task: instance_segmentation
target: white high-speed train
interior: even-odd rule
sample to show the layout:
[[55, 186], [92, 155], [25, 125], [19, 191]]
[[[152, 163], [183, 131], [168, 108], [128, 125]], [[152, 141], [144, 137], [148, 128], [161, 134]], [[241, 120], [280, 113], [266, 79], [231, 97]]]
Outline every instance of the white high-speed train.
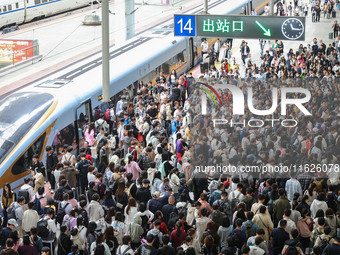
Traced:
[[[81, 131], [84, 123], [84, 115], [88, 116], [91, 121], [95, 121], [95, 112], [100, 109], [107, 110], [107, 103], [102, 103], [102, 85], [101, 80], [102, 64], [101, 51], [85, 59], [72, 64], [33, 82], [22, 89], [10, 93], [5, 97], [0, 99], [0, 192], [6, 182], [11, 183], [12, 189], [16, 189], [23, 184], [23, 178], [30, 174], [29, 168], [33, 154], [38, 154], [40, 160], [45, 161], [45, 145], [53, 145], [54, 149], [58, 151], [66, 144], [73, 146], [75, 154], [79, 153], [79, 149], [83, 146], [84, 137]], [[168, 75], [174, 68], [179, 74], [188, 71], [201, 60], [201, 38], [186, 38], [173, 36], [173, 18], [136, 36], [120, 46], [115, 46], [110, 49], [110, 95], [116, 99], [127, 92], [123, 90], [127, 88], [132, 90], [139, 81], [149, 82], [163, 70]], [[231, 1], [227, 8], [221, 10], [225, 13], [239, 14], [248, 0]], [[253, 0], [253, 5], [256, 10], [260, 10], [268, 0]], [[210, 8], [220, 8], [226, 0], [217, 0], [210, 3]], [[190, 14], [197, 14], [203, 11], [202, 6], [191, 9]], [[216, 38], [210, 38], [209, 43], [211, 47]]]
[[53, 15], [75, 9], [91, 4], [91, 0], [2, 0], [0, 3], [0, 29], [4, 28], [9, 26], [16, 25], [28, 22]]

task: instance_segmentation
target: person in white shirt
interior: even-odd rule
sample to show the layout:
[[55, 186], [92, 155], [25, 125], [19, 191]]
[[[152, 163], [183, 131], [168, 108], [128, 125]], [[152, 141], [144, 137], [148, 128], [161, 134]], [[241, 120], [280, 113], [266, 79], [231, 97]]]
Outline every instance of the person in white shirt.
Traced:
[[28, 192], [29, 196], [29, 200], [27, 201], [31, 201], [33, 196], [34, 196], [34, 192], [33, 188], [30, 184], [31, 179], [27, 177], [24, 180], [25, 184], [22, 186], [21, 187], [19, 191], [20, 193], [20, 191], [24, 191], [24, 190]]
[[209, 44], [208, 43], [206, 39], [205, 38], [201, 44], [202, 50], [202, 56], [203, 56], [208, 53]]
[[122, 244], [118, 247], [117, 252], [117, 254], [132, 255], [134, 255], [134, 251], [130, 248], [131, 242], [131, 237], [128, 235], [124, 235], [126, 236], [123, 236], [122, 240]]
[[22, 222], [22, 230], [28, 233], [30, 232], [32, 227], [37, 227], [37, 224], [39, 220], [39, 216], [37, 212], [34, 209], [33, 211], [34, 204], [33, 202], [29, 202], [28, 205], [28, 210], [25, 211], [23, 215]]
[[236, 190], [233, 191], [229, 194], [228, 199], [230, 203], [231, 203], [233, 199], [237, 198], [239, 200], [237, 201], [242, 201], [244, 197], [244, 195], [242, 193], [243, 186], [240, 182], [239, 184], [238, 182]]
[[[290, 209], [286, 209], [284, 212], [284, 214], [283, 219], [287, 221], [287, 225], [285, 229], [285, 231], [291, 235], [292, 230], [295, 229], [296, 229], [296, 225], [293, 220], [290, 219], [291, 214], [291, 210]], [[280, 225], [280, 221], [278, 224], [278, 229]]]
[[53, 240], [55, 238], [57, 230], [57, 227], [55, 221], [53, 220], [53, 216], [54, 212], [52, 208], [48, 208], [46, 214], [46, 215], [43, 219], [43, 220], [47, 220], [48, 228], [50, 232], [49, 235], [48, 240]]
[[[68, 193], [64, 193], [66, 194], [63, 194], [63, 200], [61, 203], [60, 201], [59, 208], [64, 208], [65, 211], [65, 215], [68, 215], [72, 209], [73, 209], [71, 204], [68, 202], [69, 198], [69, 194]], [[66, 205], [67, 203], [67, 207]]]

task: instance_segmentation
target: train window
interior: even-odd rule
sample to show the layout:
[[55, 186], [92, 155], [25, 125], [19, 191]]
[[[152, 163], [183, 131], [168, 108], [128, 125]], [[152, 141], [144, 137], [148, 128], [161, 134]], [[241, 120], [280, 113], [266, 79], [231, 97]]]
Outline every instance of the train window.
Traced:
[[41, 3], [41, 0], [36, 0], [34, 1], [35, 5], [37, 5]]
[[6, 12], [7, 10], [7, 6], [3, 6], [3, 12]]
[[16, 3], [16, 9], [20, 8], [19, 7], [19, 3]]
[[12, 9], [12, 5], [8, 5], [8, 11], [11, 11]]
[[42, 3], [44, 3], [48, 2], [48, 0], [42, 0]]
[[45, 133], [39, 137], [24, 153], [15, 163], [12, 168], [12, 173], [13, 175], [17, 175], [23, 173], [28, 170], [32, 161], [32, 158], [34, 154], [38, 154], [40, 156], [42, 152], [45, 139], [46, 135], [46, 133]]
[[52, 145], [59, 149], [59, 148], [63, 149], [62, 148], [65, 144], [69, 145], [73, 145], [74, 142], [75, 144], [75, 131], [74, 124], [72, 123], [61, 130], [58, 133], [55, 138]]

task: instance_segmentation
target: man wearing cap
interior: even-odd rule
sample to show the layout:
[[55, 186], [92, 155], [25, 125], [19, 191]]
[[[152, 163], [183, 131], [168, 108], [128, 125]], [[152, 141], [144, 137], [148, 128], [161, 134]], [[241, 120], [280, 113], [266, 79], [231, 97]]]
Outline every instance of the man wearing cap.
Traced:
[[4, 247], [5, 247], [7, 239], [8, 239], [12, 231], [13, 231], [15, 230], [13, 229], [18, 227], [17, 221], [14, 219], [9, 219], [7, 223], [7, 227], [5, 227], [2, 229], [1, 240], [1, 246]]
[[163, 206], [162, 202], [159, 200], [160, 194], [160, 192], [159, 191], [155, 191], [153, 195], [152, 194], [152, 198], [148, 203], [148, 207], [149, 211], [150, 211], [155, 214], [156, 211], [158, 210], [162, 210], [162, 206]]
[[147, 205], [148, 201], [152, 198], [151, 195], [151, 193], [149, 187], [150, 181], [148, 179], [144, 179], [142, 182], [142, 187], [137, 189], [136, 194], [136, 200], [140, 202], [139, 203], [143, 202], [144, 203]]

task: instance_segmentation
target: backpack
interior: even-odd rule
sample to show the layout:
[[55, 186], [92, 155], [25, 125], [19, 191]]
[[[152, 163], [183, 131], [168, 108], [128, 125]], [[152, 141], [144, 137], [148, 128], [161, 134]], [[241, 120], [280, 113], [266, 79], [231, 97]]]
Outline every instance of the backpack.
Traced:
[[329, 241], [330, 239], [327, 240], [325, 237], [325, 239], [321, 239], [319, 231], [316, 229], [316, 233], [317, 231], [318, 237], [316, 238], [320, 238], [320, 242], [321, 241], [319, 245], [319, 247], [320, 247], [322, 251], [329, 245]]
[[162, 178], [166, 177], [167, 175], [165, 171], [165, 167], [164, 166], [167, 161], [163, 161], [162, 164], [161, 162], [158, 168], [158, 171], [162, 172], [161, 173]]
[[178, 218], [178, 214], [174, 211], [170, 213], [168, 221], [168, 230], [170, 231], [174, 230], [176, 222], [177, 222]]
[[9, 219], [13, 219], [17, 220], [16, 213], [15, 215], [15, 210], [21, 206], [18, 203], [14, 202], [13, 203], [9, 208], [7, 214], [7, 218]]
[[315, 177], [313, 182], [316, 184], [316, 192], [318, 193], [322, 192], [322, 185], [324, 180], [323, 179], [319, 180], [318, 181]]
[[292, 10], [292, 6], [290, 4], [288, 7], [289, 12], [290, 11]]
[[21, 196], [25, 198], [25, 203], [26, 205], [29, 201], [29, 194], [28, 190], [19, 190], [18, 195], [19, 198]]
[[129, 152], [125, 155], [124, 162], [127, 164], [129, 162], [129, 158], [128, 160], [129, 156], [129, 155], [133, 155], [133, 154], [136, 149], [134, 149], [130, 152]]
[[95, 192], [99, 194], [101, 200], [104, 196], [105, 192], [105, 188], [104, 184], [100, 182], [101, 183], [97, 183], [96, 181], [95, 185], [95, 189], [93, 190], [97, 191]]
[[107, 121], [110, 121], [111, 115], [110, 114], [110, 110], [107, 110], [104, 115], [104, 119]]
[[57, 211], [56, 218], [57, 224], [58, 222], [61, 226], [63, 222], [63, 219], [66, 213], [65, 214], [65, 209], [69, 204], [68, 202], [62, 207], [61, 208], [59, 204], [59, 208], [60, 207]]
[[64, 218], [61, 225], [63, 226], [64, 224], [70, 232], [70, 218], [68, 215], [66, 218], [64, 216], [65, 220]]
[[125, 255], [126, 253], [130, 248], [130, 246], [128, 246], [123, 252], [121, 249], [122, 246], [121, 245], [118, 249], [116, 254], [119, 255]]
[[241, 231], [235, 231], [235, 228], [232, 232], [232, 235], [230, 237], [232, 240], [233, 245], [234, 243], [234, 247], [238, 247], [236, 248], [241, 249], [243, 245], [243, 243], [241, 239], [240, 234]]
[[268, 192], [269, 200], [267, 204], [268, 210], [268, 212], [272, 215], [274, 207], [274, 200], [272, 198], [272, 192]]
[[34, 203], [34, 205], [33, 209], [40, 215], [42, 212], [41, 204], [40, 200], [44, 197], [43, 196], [39, 198], [38, 199], [36, 194], [35, 196]]
[[285, 250], [284, 254], [287, 255], [298, 255], [299, 253], [296, 247], [294, 246], [287, 246], [289, 247], [285, 248]]
[[112, 191], [113, 189], [116, 185], [117, 181], [121, 178], [123, 177], [121, 176], [119, 176], [115, 181], [113, 177], [115, 175], [112, 175], [110, 180], [108, 184], [108, 188]]
[[88, 167], [92, 165], [91, 161], [90, 161], [86, 159], [83, 161], [79, 162], [79, 176], [87, 176], [88, 171]]
[[252, 236], [255, 236], [255, 234], [252, 228], [252, 227], [255, 223], [253, 222], [249, 224], [246, 222], [245, 223], [246, 229], [245, 231], [247, 239]]
[[233, 211], [236, 211], [237, 206], [239, 202], [239, 198], [241, 194], [241, 191], [236, 197], [235, 194], [236, 193], [232, 192], [231, 208]]
[[190, 178], [187, 183], [187, 188], [189, 192], [195, 192], [195, 184], [193, 180], [193, 178]]
[[40, 219], [37, 224], [37, 232], [38, 236], [40, 236], [42, 238], [47, 238], [49, 235], [48, 222], [47, 218], [46, 220], [44, 219]]

